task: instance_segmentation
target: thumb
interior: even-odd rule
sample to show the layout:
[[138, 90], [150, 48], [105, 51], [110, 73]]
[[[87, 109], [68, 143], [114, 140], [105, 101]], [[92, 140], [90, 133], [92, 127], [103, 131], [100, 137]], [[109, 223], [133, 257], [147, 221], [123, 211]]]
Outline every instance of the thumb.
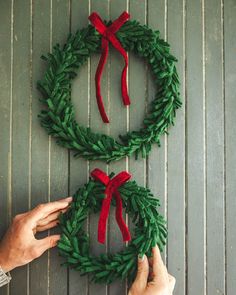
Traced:
[[60, 235], [52, 235], [40, 240], [38, 240], [38, 248], [40, 253], [41, 251], [41, 255], [47, 250], [56, 246], [58, 241], [59, 241], [60, 237]]
[[134, 282], [134, 285], [137, 286], [140, 291], [145, 289], [147, 285], [147, 283], [149, 272], [149, 267], [148, 260], [146, 255], [144, 255], [141, 259], [139, 256], [138, 261], [138, 268], [136, 278]]

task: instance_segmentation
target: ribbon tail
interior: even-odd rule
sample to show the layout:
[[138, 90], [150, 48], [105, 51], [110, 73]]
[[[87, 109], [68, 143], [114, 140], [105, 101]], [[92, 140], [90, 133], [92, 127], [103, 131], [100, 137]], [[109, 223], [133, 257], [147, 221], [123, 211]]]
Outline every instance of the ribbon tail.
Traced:
[[110, 40], [112, 44], [120, 53], [123, 57], [125, 62], [125, 65], [122, 72], [121, 79], [121, 89], [123, 101], [124, 105], [130, 105], [130, 99], [128, 94], [127, 85], [127, 75], [128, 61], [128, 57], [126, 52], [120, 43], [118, 39], [117, 39], [113, 36], [111, 36]]
[[97, 102], [100, 114], [104, 123], [109, 123], [109, 120], [106, 114], [105, 108], [103, 102], [103, 100], [101, 94], [101, 88], [100, 83], [103, 69], [107, 58], [108, 52], [108, 42], [106, 39], [102, 38], [102, 54], [97, 68], [95, 77], [96, 85], [96, 94]]
[[107, 225], [107, 221], [109, 213], [111, 197], [109, 196], [108, 196], [103, 200], [102, 207], [99, 219], [98, 226], [98, 242], [103, 244], [105, 243], [106, 231]]
[[123, 240], [124, 242], [129, 241], [131, 240], [131, 236], [128, 228], [124, 221], [122, 214], [122, 201], [118, 191], [115, 193], [116, 201], [116, 219], [121, 232], [123, 237]]
[[128, 94], [127, 83], [127, 75], [128, 63], [128, 59], [127, 54], [123, 48], [121, 46], [120, 52], [124, 59], [125, 63], [125, 65], [122, 72], [121, 81], [121, 88], [122, 94], [124, 105], [130, 105], [130, 99]]
[[130, 99], [128, 94], [127, 85], [127, 72], [128, 64], [126, 61], [126, 64], [122, 72], [121, 83], [121, 89], [123, 101], [124, 105], [130, 105]]

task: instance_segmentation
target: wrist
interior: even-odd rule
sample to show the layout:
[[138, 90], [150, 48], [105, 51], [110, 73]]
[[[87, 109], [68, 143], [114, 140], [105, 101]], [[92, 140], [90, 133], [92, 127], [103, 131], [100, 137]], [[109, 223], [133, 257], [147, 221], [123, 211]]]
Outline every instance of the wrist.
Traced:
[[6, 273], [12, 270], [14, 268], [9, 265], [11, 264], [9, 264], [0, 258], [0, 266], [5, 273]]
[[6, 254], [5, 254], [0, 251], [0, 265], [2, 269], [5, 273], [11, 271], [13, 268], [14, 270], [14, 267], [12, 263], [11, 264], [10, 259], [8, 259]]
[[11, 281], [11, 275], [8, 273], [7, 275], [5, 272], [1, 267], [0, 265], [0, 287], [1, 287], [7, 284]]

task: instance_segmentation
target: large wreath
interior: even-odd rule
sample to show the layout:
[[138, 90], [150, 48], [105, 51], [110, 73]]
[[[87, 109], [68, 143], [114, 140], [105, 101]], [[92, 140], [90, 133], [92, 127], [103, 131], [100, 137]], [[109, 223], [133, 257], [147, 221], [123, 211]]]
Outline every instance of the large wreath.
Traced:
[[[58, 244], [59, 252], [66, 260], [65, 265], [73, 268], [79, 271], [81, 275], [90, 275], [93, 282], [100, 283], [104, 283], [109, 284], [118, 278], [123, 278], [128, 277], [129, 281], [133, 279], [136, 272], [137, 258], [139, 254], [143, 255], [145, 253], [150, 256], [152, 247], [157, 244], [161, 250], [166, 242], [167, 232], [164, 219], [158, 212], [159, 200], [153, 196], [149, 189], [137, 185], [135, 181], [127, 181], [131, 177], [125, 170], [114, 177], [113, 173], [108, 176], [101, 170], [95, 169], [92, 173], [92, 178], [74, 194], [72, 203], [70, 208], [67, 212], [60, 216], [60, 224], [62, 231], [61, 239]], [[90, 253], [88, 236], [83, 228], [83, 224], [89, 213], [96, 213], [101, 211], [98, 227], [98, 238], [99, 242], [104, 243], [106, 231], [106, 224], [109, 212], [110, 202], [114, 205], [116, 204], [116, 218], [125, 242], [131, 239], [127, 228], [122, 220], [122, 206], [127, 214], [131, 217], [135, 227], [132, 240], [124, 250], [113, 254], [102, 254], [97, 257]], [[111, 198], [114, 194], [116, 202]]]
[[[181, 106], [179, 87], [179, 80], [175, 65], [176, 59], [169, 51], [170, 47], [159, 35], [159, 31], [154, 31], [147, 26], [139, 24], [135, 19], [131, 21], [127, 21], [117, 30], [115, 34], [110, 32], [109, 29], [114, 22], [105, 22], [106, 30], [97, 30], [91, 25], [78, 31], [73, 35], [69, 36], [66, 44], [61, 49], [58, 44], [53, 47], [53, 51], [46, 56], [41, 57], [48, 62], [48, 67], [42, 80], [38, 82], [38, 87], [43, 95], [42, 102], [46, 105], [46, 109], [42, 110], [40, 115], [42, 126], [47, 130], [49, 134], [57, 138], [57, 143], [62, 146], [75, 151], [75, 155], [88, 159], [93, 160], [97, 159], [109, 162], [114, 160], [118, 160], [124, 157], [135, 153], [136, 157], [140, 152], [144, 158], [150, 151], [153, 143], [160, 145], [160, 136], [167, 131], [170, 124], [174, 124], [175, 110]], [[110, 136], [103, 134], [94, 133], [91, 129], [79, 125], [75, 119], [74, 109], [71, 99], [71, 81], [76, 75], [75, 70], [80, 68], [93, 53], [101, 51], [104, 40], [110, 41], [113, 45], [118, 42], [124, 51], [132, 52], [136, 55], [145, 58], [151, 67], [157, 91], [154, 99], [151, 104], [149, 111], [143, 122], [143, 127], [137, 131], [133, 131], [121, 136], [119, 141], [114, 139]], [[115, 38], [116, 42], [112, 42], [111, 38]]]

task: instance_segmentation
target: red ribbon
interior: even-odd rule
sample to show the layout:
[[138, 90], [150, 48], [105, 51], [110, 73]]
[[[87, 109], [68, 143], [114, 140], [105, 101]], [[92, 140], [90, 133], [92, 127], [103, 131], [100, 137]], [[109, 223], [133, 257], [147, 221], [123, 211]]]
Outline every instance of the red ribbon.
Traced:
[[121, 231], [123, 237], [123, 241], [129, 241], [131, 238], [130, 232], [123, 219], [122, 212], [122, 200], [118, 190], [119, 187], [131, 178], [131, 176], [128, 172], [124, 171], [121, 172], [111, 179], [110, 179], [108, 175], [100, 169], [96, 168], [91, 172], [91, 176], [96, 180], [100, 181], [106, 186], [105, 193], [106, 197], [103, 199], [101, 211], [98, 226], [98, 240], [101, 244], [105, 242], [106, 228], [109, 212], [111, 200], [113, 195], [115, 196], [116, 204], [116, 219], [119, 227]]
[[109, 48], [109, 41], [113, 46], [113, 47], [119, 51], [123, 57], [125, 62], [125, 65], [122, 72], [121, 81], [121, 88], [123, 101], [124, 105], [130, 105], [130, 100], [128, 95], [126, 79], [128, 64], [128, 58], [126, 52], [119, 41], [116, 37], [115, 34], [124, 23], [128, 20], [130, 16], [127, 12], [123, 12], [112, 24], [107, 27], [102, 20], [99, 15], [95, 12], [94, 12], [88, 17], [92, 24], [102, 36], [101, 45], [102, 50], [102, 54], [98, 65], [95, 78], [96, 82], [96, 95], [98, 107], [102, 118], [104, 123], [109, 123], [109, 120], [106, 114], [101, 94], [101, 90], [100, 83], [102, 72], [107, 59]]

